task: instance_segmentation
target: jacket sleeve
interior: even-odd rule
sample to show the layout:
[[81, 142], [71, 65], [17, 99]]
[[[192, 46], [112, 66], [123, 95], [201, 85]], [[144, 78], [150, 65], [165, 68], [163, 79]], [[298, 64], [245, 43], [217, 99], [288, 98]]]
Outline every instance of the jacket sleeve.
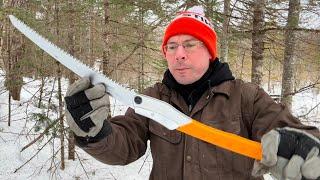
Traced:
[[244, 101], [245, 105], [244, 107], [248, 108], [247, 115], [252, 119], [248, 123], [251, 130], [251, 137], [253, 140], [260, 141], [262, 136], [269, 131], [275, 128], [280, 127], [290, 127], [300, 129], [312, 134], [316, 136], [316, 137], [320, 137], [319, 130], [315, 127], [302, 124], [299, 119], [293, 116], [290, 111], [285, 105], [280, 103], [276, 103], [263, 89], [253, 84], [248, 83], [244, 85], [242, 93], [242, 101]]
[[80, 146], [81, 148], [96, 159], [104, 163], [112, 165], [125, 165], [130, 163], [140, 158], [146, 152], [148, 136], [148, 120], [140, 115], [135, 114], [133, 109], [129, 108], [125, 115], [117, 116], [109, 119], [112, 129], [112, 133], [106, 137], [99, 141], [94, 143], [89, 143], [84, 146]]
[[[124, 115], [114, 117], [109, 119], [111, 126], [112, 132], [108, 136], [97, 142], [89, 143], [82, 145], [76, 139], [76, 144], [85, 151], [96, 159], [104, 163], [112, 165], [125, 165], [130, 163], [138, 159], [145, 154], [147, 147], [147, 142], [149, 138], [149, 119], [135, 113], [133, 109], [129, 108]], [[148, 88], [144, 93], [145, 94], [157, 98], [157, 88], [156, 87], [152, 88]]]

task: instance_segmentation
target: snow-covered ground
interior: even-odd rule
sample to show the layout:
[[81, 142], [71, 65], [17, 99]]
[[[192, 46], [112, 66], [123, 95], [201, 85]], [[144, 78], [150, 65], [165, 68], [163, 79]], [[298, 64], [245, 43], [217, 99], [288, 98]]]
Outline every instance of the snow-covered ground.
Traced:
[[[8, 92], [4, 90], [3, 81], [3, 75], [0, 74], [0, 163], [0, 180], [11, 179], [21, 180], [28, 179], [37, 179], [41, 180], [48, 179], [95, 179], [142, 180], [148, 179], [152, 165], [152, 159], [149, 149], [146, 154], [137, 161], [126, 166], [112, 166], [101, 163], [87, 154], [79, 148], [76, 148], [76, 161], [66, 160], [66, 167], [64, 171], [60, 170], [60, 153], [56, 153], [59, 149], [56, 148], [60, 146], [60, 139], [51, 140], [48, 144], [49, 137], [45, 137], [22, 152], [20, 152], [22, 148], [39, 135], [43, 131], [35, 132], [33, 126], [37, 123], [32, 118], [32, 113], [42, 113], [46, 114], [47, 109], [40, 109], [36, 107], [38, 94], [35, 94], [39, 89], [41, 81], [35, 81], [29, 78], [24, 78], [25, 85], [23, 87], [20, 101], [12, 101], [12, 110], [11, 127], [7, 126], [8, 116]], [[114, 107], [112, 112], [114, 115], [121, 114], [125, 111], [126, 107], [117, 102], [113, 102]], [[45, 87], [47, 95], [45, 99], [47, 100], [52, 89], [53, 79], [47, 82]], [[53, 107], [49, 114], [51, 119], [56, 119], [58, 116], [54, 107]], [[52, 102], [58, 105], [56, 95], [57, 88], [55, 88]], [[27, 164], [15, 172], [14, 171], [35, 155], [35, 157]], [[65, 93], [68, 82], [62, 81], [63, 92]], [[36, 154], [40, 148], [40, 152]], [[65, 153], [67, 157], [67, 149]], [[57, 87], [57, 82], [54, 86]], [[55, 158], [52, 157], [54, 154]]]
[[[38, 136], [43, 129], [36, 133], [34, 126], [38, 122], [32, 118], [32, 113], [38, 113], [47, 114], [47, 107], [40, 109], [36, 107], [38, 103], [39, 90], [41, 82], [30, 78], [24, 78], [25, 85], [23, 87], [20, 101], [12, 101], [11, 127], [7, 126], [8, 116], [8, 93], [4, 88], [3, 74], [0, 70], [0, 179], [37, 179], [41, 180], [48, 179], [106, 179], [129, 180], [143, 180], [148, 179], [152, 164], [152, 160], [149, 148], [145, 155], [137, 161], [126, 166], [111, 166], [101, 163], [94, 159], [79, 148], [76, 148], [76, 161], [66, 160], [66, 167], [64, 171], [60, 170], [60, 153], [58, 147], [60, 147], [60, 139], [50, 140], [48, 135], [22, 152], [20, 152], [22, 148]], [[312, 107], [320, 102], [320, 95], [313, 95], [310, 91], [294, 98], [294, 108], [297, 116], [306, 113]], [[57, 83], [52, 78], [46, 81], [45, 89], [45, 101], [47, 101], [54, 83], [55, 85], [52, 98], [53, 104], [58, 104], [56, 94], [57, 88]], [[123, 114], [126, 108], [118, 102], [113, 102], [113, 115]], [[49, 113], [50, 119], [56, 119], [58, 116], [56, 112], [58, 108], [51, 106]], [[320, 108], [318, 107], [311, 116], [319, 119], [319, 112]], [[65, 92], [67, 87], [67, 81], [63, 80], [63, 92]], [[33, 156], [35, 157], [21, 168], [19, 168]], [[67, 149], [65, 153], [67, 157]], [[265, 178], [270, 180], [270, 177]]]
[[[319, 89], [314, 88], [316, 89], [309, 89], [297, 94], [293, 96], [292, 101], [293, 99], [292, 109], [292, 113], [301, 120], [305, 124], [317, 126], [319, 129], [320, 127], [320, 93]], [[274, 88], [271, 89], [268, 93], [271, 95], [280, 95], [281, 93], [281, 84], [279, 83], [275, 83]], [[267, 85], [262, 87], [267, 91]]]

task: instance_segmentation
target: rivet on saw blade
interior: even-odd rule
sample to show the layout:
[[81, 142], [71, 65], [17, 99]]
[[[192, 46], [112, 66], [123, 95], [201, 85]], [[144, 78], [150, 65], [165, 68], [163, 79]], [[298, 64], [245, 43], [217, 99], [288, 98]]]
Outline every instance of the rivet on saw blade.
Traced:
[[135, 96], [134, 101], [136, 104], [141, 104], [142, 102], [142, 98], [139, 96]]

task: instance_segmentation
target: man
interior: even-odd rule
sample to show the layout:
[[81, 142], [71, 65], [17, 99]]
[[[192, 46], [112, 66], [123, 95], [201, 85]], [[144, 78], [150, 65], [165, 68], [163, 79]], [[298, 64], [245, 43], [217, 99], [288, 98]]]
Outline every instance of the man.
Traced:
[[263, 174], [267, 172], [280, 179], [315, 179], [320, 176], [319, 141], [314, 135], [318, 136], [318, 131], [315, 127], [305, 126], [292, 116], [286, 107], [276, 103], [258, 86], [235, 79], [226, 63], [221, 63], [217, 57], [217, 45], [216, 34], [210, 22], [201, 13], [185, 12], [175, 18], [167, 27], [163, 40], [162, 49], [169, 67], [165, 73], [162, 83], [157, 83], [152, 87], [145, 90], [145, 94], [169, 103], [182, 112], [204, 124], [257, 141], [261, 141], [263, 149], [263, 160], [257, 161], [228, 151], [181, 133], [175, 130], [171, 131], [152, 120], [139, 115], [129, 108], [124, 115], [106, 119], [108, 115], [105, 107], [109, 102], [103, 85], [91, 86], [88, 78], [84, 78], [70, 86], [65, 99], [67, 107], [66, 118], [71, 129], [75, 133], [78, 146], [100, 161], [108, 164], [123, 165], [133, 162], [144, 154], [149, 140], [153, 159], [153, 167], [149, 178], [162, 180], [171, 179], [177, 180], [218, 179], [224, 180], [235, 179], [239, 180], [256, 179], [261, 179]]

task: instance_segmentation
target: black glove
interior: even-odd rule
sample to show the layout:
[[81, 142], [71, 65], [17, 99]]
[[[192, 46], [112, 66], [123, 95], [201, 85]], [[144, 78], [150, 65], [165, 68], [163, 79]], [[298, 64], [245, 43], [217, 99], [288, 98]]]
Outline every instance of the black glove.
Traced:
[[252, 172], [253, 176], [260, 176], [268, 172], [270, 172], [272, 176], [280, 180], [285, 179], [295, 180], [306, 179], [320, 179], [320, 159], [319, 155], [320, 143], [319, 139], [310, 134], [300, 130], [286, 127], [287, 128], [279, 128], [272, 130], [263, 136], [261, 140], [262, 148], [263, 153], [261, 162], [255, 161], [254, 167]]
[[65, 97], [66, 109], [65, 114], [67, 122], [70, 128], [75, 134], [78, 138], [78, 140], [90, 142], [96, 142], [110, 134], [112, 130], [110, 123], [106, 120], [109, 111], [107, 107], [109, 107], [109, 97], [106, 93], [104, 85], [100, 84], [91, 87], [91, 84], [89, 78], [82, 78], [69, 86]]

